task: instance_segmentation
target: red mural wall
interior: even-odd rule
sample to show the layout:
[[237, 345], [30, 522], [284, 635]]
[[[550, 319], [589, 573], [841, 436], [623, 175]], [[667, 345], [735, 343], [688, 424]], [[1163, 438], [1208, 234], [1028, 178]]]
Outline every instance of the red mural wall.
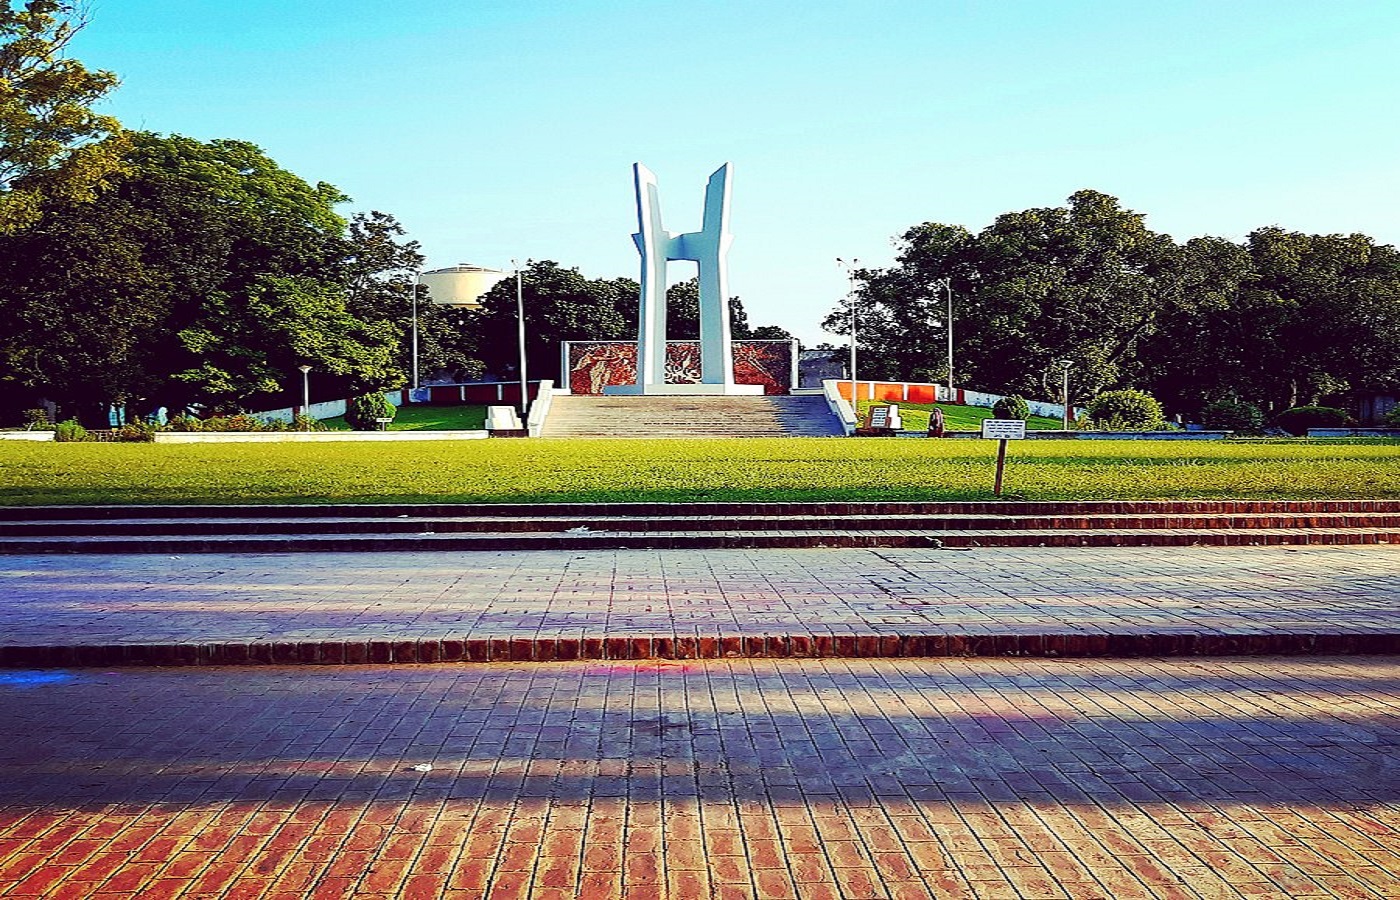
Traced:
[[[567, 343], [567, 362], [570, 391], [575, 394], [601, 394], [607, 385], [635, 384], [637, 369], [637, 344], [629, 341], [590, 341]], [[736, 341], [732, 342], [735, 383], [764, 385], [764, 394], [788, 394], [791, 388], [794, 342], [780, 341]], [[665, 381], [672, 384], [698, 383], [701, 377], [700, 344], [696, 341], [669, 341], [667, 345]]]

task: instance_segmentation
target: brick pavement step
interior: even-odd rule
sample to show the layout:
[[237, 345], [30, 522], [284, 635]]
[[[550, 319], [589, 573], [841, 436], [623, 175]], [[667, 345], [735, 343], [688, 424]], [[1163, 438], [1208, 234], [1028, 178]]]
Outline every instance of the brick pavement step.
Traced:
[[820, 503], [570, 504], [321, 506], [57, 507], [0, 509], [0, 553], [262, 552], [409, 549], [465, 550], [826, 547], [1129, 546], [1400, 543], [1400, 501], [1204, 501], [1200, 502]]
[[429, 504], [272, 504], [0, 506], [0, 521], [83, 519], [269, 518], [443, 516], [510, 517], [648, 516], [669, 515], [734, 517], [753, 515], [765, 516], [938, 515], [1052, 516], [1081, 515], [1198, 515], [1374, 513], [1400, 515], [1400, 500], [1139, 500], [1129, 501], [757, 501]]
[[694, 516], [676, 515], [626, 516], [587, 515], [582, 512], [575, 516], [506, 517], [502, 516], [293, 517], [254, 517], [41, 519], [0, 521], [0, 537], [26, 537], [254, 535], [328, 535], [351, 534], [404, 535], [474, 533], [624, 533], [774, 531], [910, 531], [933, 532], [963, 531], [1132, 530], [1349, 529], [1400, 530], [1400, 513], [1290, 513], [1121, 515], [1094, 513], [1055, 516], [931, 515], [905, 514]]
[[1400, 544], [1400, 527], [1384, 528], [1209, 528], [966, 530], [797, 530], [625, 531], [478, 533], [406, 533], [249, 535], [245, 534], [166, 534], [137, 537], [121, 535], [13, 536], [0, 539], [0, 554], [97, 553], [234, 553], [345, 552], [412, 550], [471, 551], [666, 549], [861, 548], [1088, 547], [1328, 545]]
[[614, 633], [572, 638], [501, 637], [458, 639], [337, 639], [310, 641], [234, 641], [0, 646], [0, 668], [152, 666], [327, 665], [465, 663], [662, 659], [1024, 657], [1073, 658], [1206, 657], [1270, 655], [1400, 655], [1400, 632], [1226, 633], [1148, 633], [894, 634], [851, 631], [844, 633], [671, 635]]

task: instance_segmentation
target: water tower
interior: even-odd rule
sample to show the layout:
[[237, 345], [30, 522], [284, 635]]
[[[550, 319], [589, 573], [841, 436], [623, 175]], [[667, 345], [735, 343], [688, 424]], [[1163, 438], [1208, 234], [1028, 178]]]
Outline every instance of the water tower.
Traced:
[[511, 273], [465, 263], [454, 266], [422, 272], [421, 281], [428, 289], [433, 304], [467, 308], [479, 308], [480, 297], [500, 281], [508, 277]]

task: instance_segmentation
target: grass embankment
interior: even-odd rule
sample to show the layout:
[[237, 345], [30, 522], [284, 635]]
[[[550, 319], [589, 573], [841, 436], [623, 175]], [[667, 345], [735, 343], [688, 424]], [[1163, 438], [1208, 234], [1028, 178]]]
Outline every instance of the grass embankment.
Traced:
[[[388, 427], [389, 431], [408, 430], [479, 430], [485, 428], [487, 406], [443, 406], [415, 405], [399, 407], [393, 421]], [[329, 430], [352, 430], [343, 416], [320, 420]]]
[[[946, 431], [980, 431], [982, 420], [994, 417], [991, 408], [950, 404], [921, 404], [901, 402], [860, 400], [858, 404], [858, 414], [863, 418], [872, 405], [886, 405], [891, 402], [898, 406], [903, 431], [927, 431], [931, 411], [935, 408], [943, 409]], [[1027, 418], [1027, 429], [1056, 430], [1063, 428], [1062, 419], [1033, 416]]]
[[[280, 444], [74, 444], [0, 443], [0, 505], [71, 504], [773, 500], [989, 499], [996, 446], [994, 440], [868, 439], [630, 440], [490, 440], [459, 442]], [[1011, 443], [1005, 491], [1030, 499], [1243, 498], [1400, 498], [1400, 444], [1260, 444], [1037, 440]]]

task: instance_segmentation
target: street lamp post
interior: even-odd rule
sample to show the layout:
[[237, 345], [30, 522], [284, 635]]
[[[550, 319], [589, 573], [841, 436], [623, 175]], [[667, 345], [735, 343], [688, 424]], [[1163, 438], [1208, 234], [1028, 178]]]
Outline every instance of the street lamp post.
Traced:
[[[303, 364], [298, 367], [303, 376], [303, 393], [302, 416], [309, 419], [310, 415], [309, 409], [310, 405], [309, 396], [309, 372], [312, 367], [306, 364]], [[304, 423], [303, 428], [308, 427]]]
[[855, 285], [855, 271], [859, 263], [858, 259], [853, 258], [848, 261], [838, 257], [836, 263], [845, 268], [847, 272], [850, 285], [848, 296], [850, 308], [850, 362], [851, 398], [852, 410], [856, 409], [858, 404], [857, 355], [857, 323]]
[[520, 407], [522, 420], [527, 418], [529, 403], [527, 365], [526, 354], [526, 337], [523, 304], [523, 296], [522, 273], [518, 261], [513, 259], [512, 264], [515, 270], [518, 330], [518, 342], [520, 385], [521, 392], [520, 399]]
[[1063, 430], [1070, 431], [1071, 408], [1069, 402], [1069, 373], [1073, 361], [1066, 359], [1061, 359], [1056, 363], [1062, 370]]
[[419, 354], [418, 298], [421, 281], [421, 272], [415, 268], [411, 299], [411, 349], [412, 387], [415, 391], [420, 387]]
[[946, 315], [946, 340], [948, 401], [951, 402], [954, 398], [954, 367], [953, 316], [953, 295], [951, 289], [951, 278], [944, 277], [934, 282], [932, 286], [936, 289], [941, 288], [945, 291], [947, 308]]

